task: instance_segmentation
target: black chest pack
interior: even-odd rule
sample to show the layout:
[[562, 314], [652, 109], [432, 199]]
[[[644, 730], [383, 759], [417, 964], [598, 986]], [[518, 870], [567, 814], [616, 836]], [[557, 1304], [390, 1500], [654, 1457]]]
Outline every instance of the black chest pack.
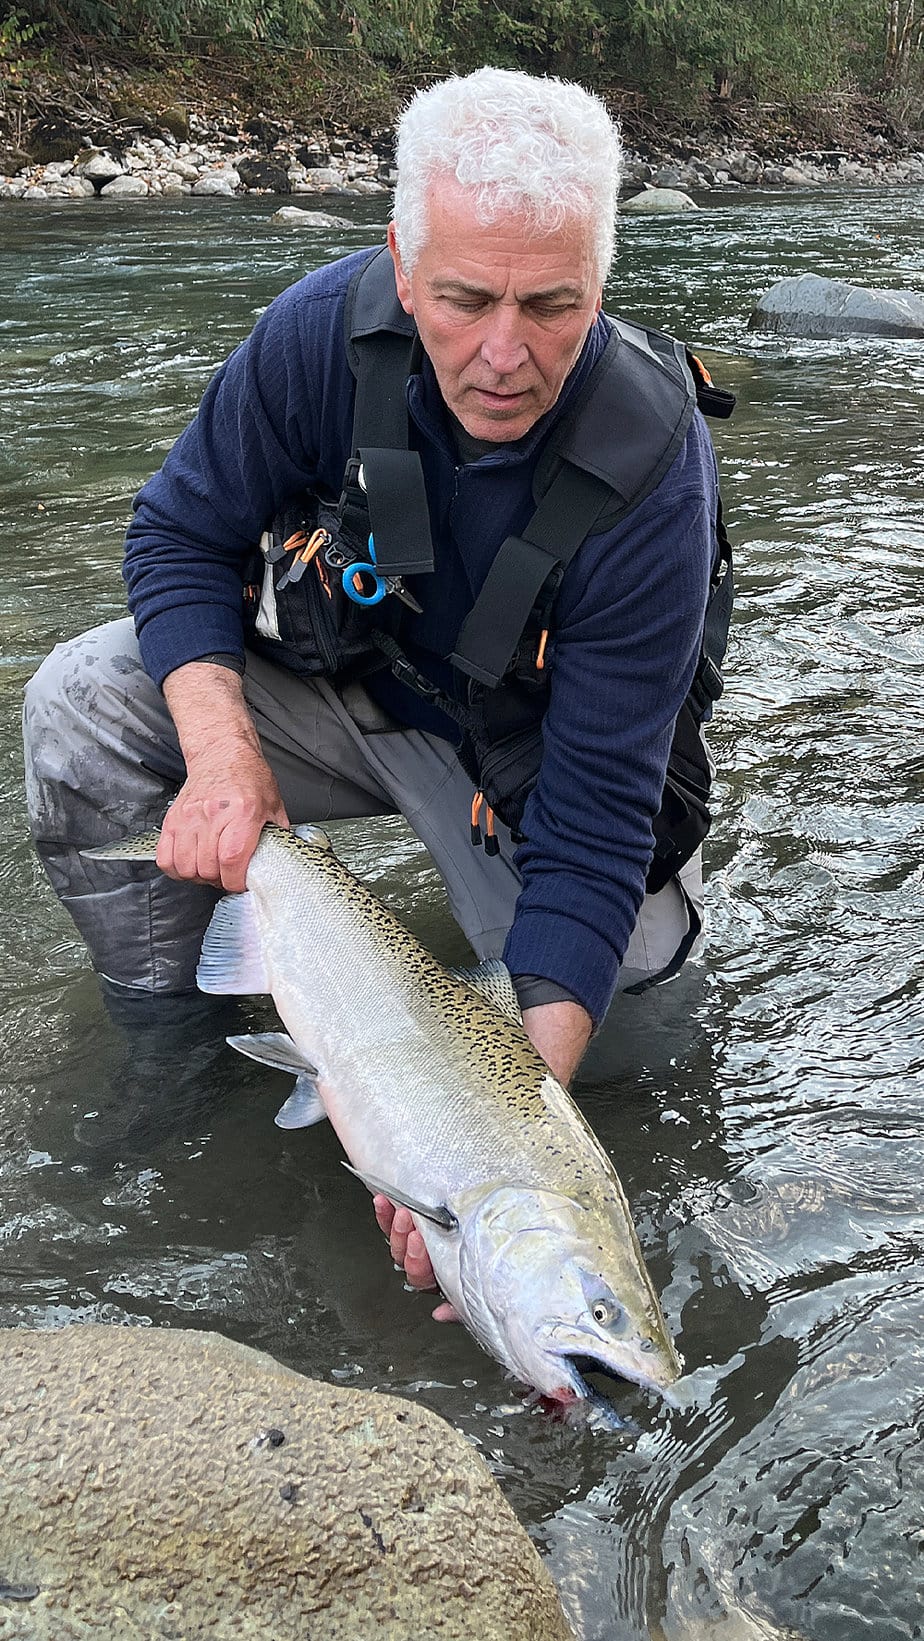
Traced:
[[[417, 608], [404, 580], [434, 570], [429, 511], [419, 453], [410, 449], [406, 385], [421, 356], [416, 327], [397, 301], [390, 255], [373, 253], [351, 284], [346, 303], [345, 342], [356, 385], [352, 452], [339, 499], [306, 495], [285, 509], [265, 532], [244, 589], [250, 645], [301, 676], [324, 675], [345, 683], [387, 665], [398, 679], [449, 714], [461, 731], [460, 759], [476, 788], [472, 840], [481, 842], [480, 806], [487, 817], [486, 847], [494, 849], [494, 813], [517, 834], [542, 761], [541, 726], [551, 682], [545, 656], [556, 596], [568, 565], [588, 535], [610, 529], [654, 491], [679, 453], [697, 405], [708, 415], [728, 417], [735, 397], [713, 386], [701, 363], [675, 339], [616, 320], [609, 341], [567, 414], [551, 434], [533, 478], [535, 510], [521, 534], [501, 542], [480, 593], [462, 622], [450, 658], [461, 687], [451, 697], [408, 660], [400, 644], [404, 607]], [[708, 831], [710, 771], [699, 728], [723, 689], [721, 674], [733, 599], [731, 551], [719, 506], [709, 596], [699, 665], [676, 724], [647, 883], [649, 893], [663, 887], [693, 853]]]

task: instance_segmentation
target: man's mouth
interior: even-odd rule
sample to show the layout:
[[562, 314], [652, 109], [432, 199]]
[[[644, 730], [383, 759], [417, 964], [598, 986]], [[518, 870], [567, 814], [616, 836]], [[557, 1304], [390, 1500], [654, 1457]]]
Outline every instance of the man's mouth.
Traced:
[[480, 388], [475, 388], [476, 392], [480, 398], [493, 406], [500, 407], [509, 407], [526, 397], [527, 389], [504, 392]]

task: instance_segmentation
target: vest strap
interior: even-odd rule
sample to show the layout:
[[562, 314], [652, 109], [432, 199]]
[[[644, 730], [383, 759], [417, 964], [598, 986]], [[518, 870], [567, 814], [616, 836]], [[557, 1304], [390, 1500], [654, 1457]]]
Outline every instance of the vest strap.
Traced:
[[612, 497], [612, 488], [604, 479], [566, 463], [559, 470], [520, 538], [512, 535], [503, 542], [491, 566], [481, 590], [458, 635], [450, 661], [465, 674], [493, 689], [504, 676], [543, 588], [553, 577], [555, 591], [566, 568], [591, 530], [594, 523]]

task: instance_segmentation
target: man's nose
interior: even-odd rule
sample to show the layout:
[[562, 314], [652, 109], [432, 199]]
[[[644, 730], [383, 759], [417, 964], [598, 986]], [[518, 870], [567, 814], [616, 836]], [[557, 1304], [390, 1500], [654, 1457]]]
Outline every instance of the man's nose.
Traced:
[[497, 375], [511, 375], [526, 362], [528, 357], [528, 348], [524, 339], [522, 320], [517, 308], [499, 303], [491, 313], [481, 347], [481, 357]]

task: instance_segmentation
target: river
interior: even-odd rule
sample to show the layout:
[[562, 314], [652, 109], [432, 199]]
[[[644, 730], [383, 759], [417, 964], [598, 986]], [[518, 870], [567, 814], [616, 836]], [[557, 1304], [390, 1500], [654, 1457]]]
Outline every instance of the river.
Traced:
[[[608, 306], [686, 337], [740, 402], [734, 421], [714, 426], [737, 561], [738, 600], [724, 695], [711, 740], [720, 765], [718, 818], [709, 845], [709, 940], [702, 959], [666, 989], [620, 1002], [578, 1094], [629, 1190], [648, 1260], [688, 1369], [675, 1410], [617, 1390], [624, 1431], [591, 1435], [532, 1411], [462, 1329], [433, 1325], [426, 1299], [401, 1292], [361, 1187], [344, 1173], [331, 1131], [279, 1132], [270, 1119], [286, 1083], [226, 1050], [214, 1020], [183, 1038], [164, 1025], [128, 1036], [106, 1015], [84, 953], [31, 855], [24, 817], [18, 722], [22, 685], [54, 642], [123, 610], [119, 549], [131, 497], [189, 417], [211, 372], [278, 291], [320, 261], [382, 238], [386, 210], [379, 201], [337, 202], [356, 222], [349, 230], [296, 232], [271, 223], [272, 199], [0, 209], [0, 509], [5, 576], [0, 592], [0, 738], [3, 1016], [0, 1026], [0, 1325], [58, 1326], [80, 1320], [221, 1330], [321, 1379], [397, 1392], [441, 1412], [477, 1446], [550, 1565], [583, 1641], [792, 1633], [818, 1641], [908, 1641], [923, 1634], [924, 1170], [924, 744], [924, 348], [910, 341], [784, 342], [747, 333], [750, 306], [777, 277], [807, 271], [924, 291], [924, 192], [908, 190], [711, 194], [698, 214], [624, 221]], [[462, 956], [431, 869], [396, 819], [340, 828], [337, 844], [441, 956]], [[259, 1005], [228, 1003], [237, 1021], [262, 1017]]]

